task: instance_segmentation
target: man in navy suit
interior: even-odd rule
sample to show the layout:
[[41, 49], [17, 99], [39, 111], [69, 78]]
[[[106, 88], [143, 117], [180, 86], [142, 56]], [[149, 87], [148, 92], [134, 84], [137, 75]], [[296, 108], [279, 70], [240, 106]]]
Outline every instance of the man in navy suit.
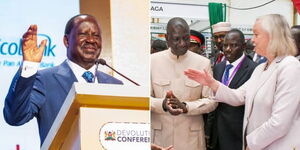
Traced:
[[[244, 110], [244, 106], [235, 107], [224, 103], [219, 103], [219, 104], [215, 111], [209, 114], [208, 117], [206, 130], [206, 134], [209, 138], [208, 149], [211, 150], [242, 150], [242, 140], [243, 142], [242, 135]], [[213, 70], [213, 74], [215, 79], [232, 88], [236, 89], [243, 85], [251, 76], [252, 73], [256, 66], [256, 63], [252, 61], [252, 59], [247, 57], [244, 52], [246, 45], [243, 33], [237, 29], [231, 29], [226, 35], [224, 39], [223, 48], [224, 53], [226, 60], [216, 65]]]
[[295, 41], [295, 42], [298, 52], [296, 55], [296, 57], [300, 62], [300, 25], [295, 25], [291, 27], [291, 32], [293, 37]]
[[14, 126], [22, 125], [29, 121], [34, 117], [36, 117], [38, 122], [41, 143], [42, 145], [71, 87], [74, 82], [94, 82], [112, 84], [122, 84], [121, 81], [111, 76], [99, 71], [95, 71], [95, 62], [101, 53], [102, 43], [101, 29], [96, 20], [96, 18], [90, 15], [78, 15], [71, 18], [66, 25], [64, 38], [63, 41], [67, 49], [67, 58], [63, 63], [58, 66], [38, 71], [39, 62], [41, 62], [45, 46], [47, 41], [43, 40], [38, 48], [37, 43], [37, 26], [32, 24], [23, 36], [22, 42], [23, 64], [17, 72], [13, 79], [8, 93], [5, 100], [4, 117], [7, 123]]

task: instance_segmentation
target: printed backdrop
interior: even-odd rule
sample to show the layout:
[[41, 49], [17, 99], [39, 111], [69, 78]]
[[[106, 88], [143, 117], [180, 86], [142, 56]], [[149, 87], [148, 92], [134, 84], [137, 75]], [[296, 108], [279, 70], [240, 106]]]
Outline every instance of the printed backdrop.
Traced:
[[4, 100], [13, 77], [22, 62], [21, 45], [21, 37], [31, 24], [37, 24], [38, 28], [38, 38], [39, 42], [44, 39], [48, 40], [43, 59], [40, 68], [52, 67], [61, 63], [66, 57], [66, 49], [63, 44], [63, 35], [66, 22], [73, 16], [79, 13], [79, 0], [4, 0], [0, 0], [0, 18], [1, 22], [0, 31], [0, 87], [1, 90], [0, 95], [0, 150], [38, 150], [40, 146], [37, 123], [36, 118], [22, 126], [14, 127], [9, 125], [4, 121], [3, 114]]

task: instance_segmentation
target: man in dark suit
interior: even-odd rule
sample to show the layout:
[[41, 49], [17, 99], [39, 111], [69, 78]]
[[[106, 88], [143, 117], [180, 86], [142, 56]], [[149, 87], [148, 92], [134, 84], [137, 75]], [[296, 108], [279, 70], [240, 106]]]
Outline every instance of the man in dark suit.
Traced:
[[293, 37], [295, 41], [295, 42], [298, 52], [296, 55], [296, 57], [300, 62], [300, 25], [295, 25], [291, 27], [291, 32]]
[[[206, 134], [209, 138], [208, 145], [208, 149], [217, 150], [242, 150], [242, 135], [244, 108], [244, 106], [234, 107], [224, 103], [219, 103], [219, 104], [215, 111], [209, 114], [208, 117], [206, 130]], [[241, 31], [236, 29], [231, 29], [224, 39], [223, 49], [226, 60], [215, 66], [213, 70], [214, 78], [227, 86], [231, 88], [238, 88], [246, 82], [250, 77], [257, 64], [245, 55], [244, 52], [246, 46], [244, 36]]]
[[96, 18], [90, 15], [77, 15], [69, 20], [65, 28], [64, 43], [67, 49], [67, 57], [68, 59], [58, 66], [38, 71], [38, 66], [42, 59], [44, 49], [47, 41], [43, 40], [40, 45], [40, 47], [37, 46], [37, 26], [32, 24], [23, 37], [22, 42], [23, 64], [17, 72], [12, 82], [8, 93], [5, 100], [4, 117], [8, 124], [16, 126], [22, 125], [29, 121], [36, 116], [38, 123], [41, 143], [42, 145], [71, 87], [74, 82], [94, 82], [114, 84], [122, 84], [121, 81], [111, 76], [97, 70], [96, 69], [95, 62], [101, 53], [102, 43], [101, 29], [96, 20]]

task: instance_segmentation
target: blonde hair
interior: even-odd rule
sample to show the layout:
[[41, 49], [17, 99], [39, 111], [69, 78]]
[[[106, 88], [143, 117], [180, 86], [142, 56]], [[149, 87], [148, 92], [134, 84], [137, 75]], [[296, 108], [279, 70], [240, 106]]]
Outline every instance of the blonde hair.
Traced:
[[270, 38], [268, 44], [267, 53], [272, 55], [276, 57], [277, 56], [285, 56], [290, 55], [295, 56], [297, 53], [296, 45], [295, 44], [290, 30], [289, 25], [286, 20], [282, 15], [278, 14], [269, 14], [257, 18], [256, 21], [258, 21], [261, 23], [261, 27], [268, 33]]

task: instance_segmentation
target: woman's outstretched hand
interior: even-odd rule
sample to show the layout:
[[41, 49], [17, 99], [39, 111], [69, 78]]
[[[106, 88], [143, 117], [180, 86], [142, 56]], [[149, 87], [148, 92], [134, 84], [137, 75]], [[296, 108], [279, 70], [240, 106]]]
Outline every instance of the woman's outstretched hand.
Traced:
[[203, 85], [210, 87], [213, 91], [214, 92], [216, 92], [219, 86], [219, 82], [213, 78], [211, 74], [205, 70], [197, 71], [199, 70], [189, 69], [185, 71], [184, 72], [184, 73], [188, 78], [197, 82]]

